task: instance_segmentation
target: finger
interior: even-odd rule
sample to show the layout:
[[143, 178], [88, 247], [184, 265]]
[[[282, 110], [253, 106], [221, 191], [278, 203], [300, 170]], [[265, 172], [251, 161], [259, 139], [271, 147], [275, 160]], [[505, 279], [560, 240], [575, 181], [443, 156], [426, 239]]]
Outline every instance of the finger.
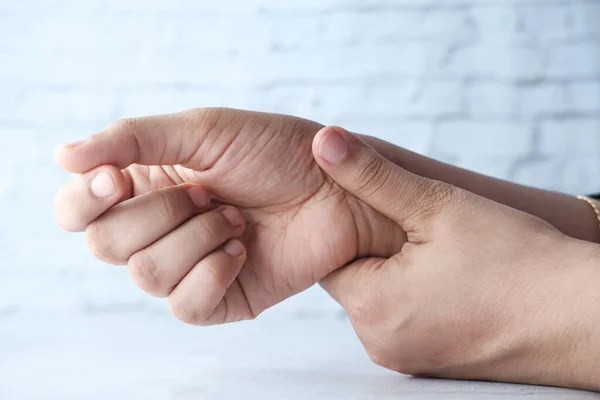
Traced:
[[197, 262], [205, 257], [230, 239], [240, 236], [243, 232], [245, 223], [244, 218], [240, 211], [233, 207], [226, 206], [194, 217], [179, 227], [149, 246], [132, 255], [128, 261], [129, 271], [132, 279], [140, 288], [148, 293], [157, 297], [167, 297], [176, 285], [184, 278]]
[[454, 193], [452, 186], [418, 176], [407, 171], [390, 162], [357, 137], [338, 127], [327, 127], [318, 132], [313, 142], [313, 153], [316, 160], [324, 171], [342, 187], [391, 219], [397, 222], [408, 232], [416, 230], [419, 220], [432, 215], [443, 209]]
[[198, 213], [207, 210], [210, 206], [211, 200], [209, 195], [204, 188], [184, 184], [147, 193], [118, 204], [107, 211], [87, 226], [86, 231], [86, 238], [89, 246], [96, 257], [106, 262], [114, 264], [126, 264], [131, 255], [143, 248], [148, 246]]
[[[218, 148], [227, 146], [231, 138], [221, 134], [217, 125], [226, 119], [223, 115], [230, 115], [235, 111], [226, 109], [206, 109], [190, 110], [173, 114], [126, 119], [115, 122], [88, 140], [61, 146], [55, 150], [55, 160], [65, 170], [76, 173], [82, 173], [101, 165], [112, 165], [123, 169], [132, 164], [155, 165], [170, 165], [183, 164], [197, 153], [201, 144], [206, 142], [211, 151], [218, 152]], [[200, 154], [207, 159], [205, 164], [210, 165], [210, 154]], [[235, 122], [225, 121], [230, 125]], [[233, 126], [232, 133], [237, 130]]]
[[223, 248], [212, 253], [197, 264], [173, 291], [169, 298], [169, 305], [172, 312], [178, 319], [193, 325], [212, 325], [225, 323], [227, 319], [227, 304], [224, 299], [225, 294], [236, 278], [242, 267], [246, 258], [246, 252], [242, 243], [234, 239], [226, 244]]
[[115, 204], [128, 196], [130, 186], [121, 171], [117, 168], [110, 166], [102, 166], [77, 177], [60, 189], [54, 200], [54, 212], [60, 226], [67, 231], [82, 232], [90, 223]]

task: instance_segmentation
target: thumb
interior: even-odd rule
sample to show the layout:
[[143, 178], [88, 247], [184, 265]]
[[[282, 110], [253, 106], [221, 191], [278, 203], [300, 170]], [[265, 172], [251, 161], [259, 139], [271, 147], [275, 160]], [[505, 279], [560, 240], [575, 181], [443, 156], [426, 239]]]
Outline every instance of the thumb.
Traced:
[[55, 160], [61, 167], [70, 172], [77, 173], [84, 173], [96, 167], [103, 165], [111, 165], [123, 169], [133, 164], [152, 165], [170, 165], [183, 164], [195, 155], [201, 143], [205, 141], [209, 135], [215, 135], [215, 126], [220, 119], [220, 111], [211, 109], [196, 109], [172, 114], [123, 119], [116, 122], [87, 140], [69, 144], [58, 147], [55, 152]]
[[415, 231], [420, 219], [440, 211], [454, 188], [441, 182], [431, 180], [411, 173], [390, 162], [356, 136], [339, 127], [328, 126], [319, 131], [314, 139], [312, 148], [315, 159], [324, 171], [339, 185], [387, 217], [395, 221], [407, 232]]

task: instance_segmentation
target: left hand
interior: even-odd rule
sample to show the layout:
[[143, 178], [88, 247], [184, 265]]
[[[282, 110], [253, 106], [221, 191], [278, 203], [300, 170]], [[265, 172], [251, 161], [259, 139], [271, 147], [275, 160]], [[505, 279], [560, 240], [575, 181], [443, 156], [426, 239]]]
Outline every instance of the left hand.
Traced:
[[[168, 298], [173, 313], [187, 323], [209, 325], [254, 318], [269, 307], [308, 288], [356, 257], [369, 254], [390, 255], [398, 251], [406, 236], [396, 224], [338, 186], [318, 167], [311, 153], [312, 138], [323, 126], [315, 122], [289, 116], [219, 108], [201, 108], [173, 114], [123, 120], [113, 124], [86, 141], [60, 147], [56, 154], [57, 161], [67, 171], [82, 174], [62, 188], [56, 198], [56, 213], [60, 224], [70, 231], [85, 231], [90, 248], [98, 258], [113, 264], [127, 264], [134, 282], [149, 294]], [[214, 201], [228, 205], [212, 211], [210, 196]]]
[[[321, 284], [346, 310], [369, 355], [380, 365], [407, 374], [452, 378], [494, 380], [590, 388], [600, 384], [584, 378], [600, 366], [600, 347], [597, 323], [600, 302], [598, 262], [577, 262], [598, 256], [597, 246], [568, 238], [542, 220], [441, 182], [426, 179], [408, 172], [388, 161], [359, 139], [340, 128], [328, 127], [318, 133], [313, 143], [315, 158], [326, 173], [345, 189], [397, 223], [407, 232], [408, 240], [399, 253], [390, 258], [363, 257], [332, 273]], [[336, 155], [332, 164], [322, 155]]]

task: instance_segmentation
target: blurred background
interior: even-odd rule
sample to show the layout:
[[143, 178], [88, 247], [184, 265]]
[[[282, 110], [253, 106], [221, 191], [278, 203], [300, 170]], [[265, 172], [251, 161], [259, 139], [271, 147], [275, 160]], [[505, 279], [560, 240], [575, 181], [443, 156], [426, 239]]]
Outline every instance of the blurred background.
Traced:
[[[85, 138], [119, 117], [168, 112], [201, 106], [224, 106], [293, 114], [377, 136], [429, 156], [481, 172], [530, 185], [576, 193], [600, 190], [600, 1], [581, 0], [147, 0], [0, 0], [0, 320], [18, 315], [167, 313], [166, 303], [147, 297], [130, 283], [126, 269], [102, 265], [89, 255], [82, 236], [60, 232], [52, 215], [52, 196], [69, 177], [52, 163], [52, 150], [59, 143]], [[271, 311], [295, 317], [340, 315], [339, 310], [316, 288]]]

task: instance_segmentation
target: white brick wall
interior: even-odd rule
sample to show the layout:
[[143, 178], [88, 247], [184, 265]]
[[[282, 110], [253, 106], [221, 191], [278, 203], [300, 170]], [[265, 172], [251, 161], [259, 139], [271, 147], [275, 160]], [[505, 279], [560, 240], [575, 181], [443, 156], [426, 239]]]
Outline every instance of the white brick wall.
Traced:
[[[378, 136], [406, 147], [483, 172], [529, 184], [577, 193], [600, 188], [600, 0], [273, 0], [0, 0], [0, 271], [0, 314], [43, 312], [68, 313], [138, 312], [165, 311], [164, 302], [149, 299], [129, 284], [126, 271], [95, 262], [85, 248], [81, 235], [64, 234], [56, 227], [50, 209], [55, 190], [69, 178], [52, 164], [51, 156], [54, 145], [87, 136], [117, 117], [173, 111], [201, 105], [220, 105], [295, 114]], [[282, 312], [306, 315], [337, 312], [318, 290], [279, 307]]]

